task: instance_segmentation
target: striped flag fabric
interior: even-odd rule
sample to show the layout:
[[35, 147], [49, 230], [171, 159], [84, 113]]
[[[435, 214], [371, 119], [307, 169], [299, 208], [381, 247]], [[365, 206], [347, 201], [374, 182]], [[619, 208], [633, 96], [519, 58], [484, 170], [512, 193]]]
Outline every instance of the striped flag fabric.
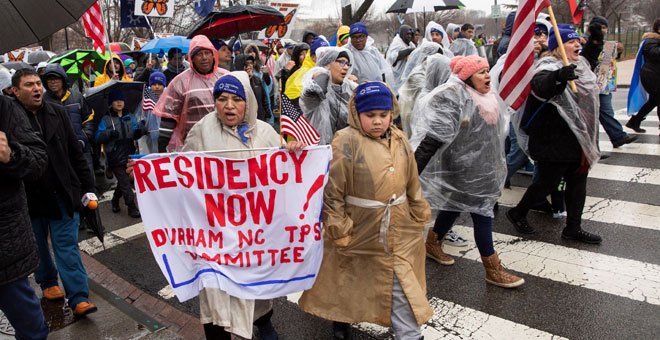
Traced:
[[105, 41], [106, 43], [105, 30], [101, 13], [101, 8], [98, 2], [96, 2], [83, 14], [82, 18], [86, 36], [92, 39], [94, 48], [99, 54], [105, 55]]
[[146, 112], [147, 111], [151, 111], [155, 109], [156, 103], [157, 101], [155, 96], [151, 90], [150, 87], [145, 85], [144, 87], [142, 105], [142, 111]]
[[585, 7], [587, 6], [587, 0], [568, 0], [573, 22], [573, 24], [578, 25], [582, 19]]
[[295, 105], [294, 105], [286, 95], [282, 95], [281, 105], [282, 111], [280, 119], [281, 125], [281, 133], [289, 135], [309, 146], [318, 144], [320, 140], [320, 136], [313, 126], [311, 125], [303, 115], [302, 111]]
[[515, 18], [512, 34], [507, 50], [507, 54], [502, 73], [499, 89], [500, 96], [505, 102], [515, 110], [521, 107], [524, 102], [531, 91], [531, 83], [534, 73], [533, 67], [534, 61], [533, 38], [536, 18], [541, 11], [550, 5], [549, 0], [518, 0], [518, 11]]

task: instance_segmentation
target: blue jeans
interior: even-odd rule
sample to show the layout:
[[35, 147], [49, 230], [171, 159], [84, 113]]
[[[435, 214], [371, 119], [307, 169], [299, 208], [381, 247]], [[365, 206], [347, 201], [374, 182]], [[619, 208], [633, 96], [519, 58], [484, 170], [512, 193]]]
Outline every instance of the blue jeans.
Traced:
[[612, 104], [612, 93], [606, 95], [602, 94], [599, 95], [600, 104], [599, 119], [600, 124], [602, 125], [610, 140], [612, 142], [620, 141], [629, 136], [623, 129], [619, 121], [614, 118], [615, 113]]
[[524, 152], [519, 146], [517, 142], [517, 138], [514, 127], [512, 123], [510, 123], [510, 127], [509, 134], [510, 145], [508, 153], [506, 156], [507, 169], [507, 173], [505, 183], [509, 184], [512, 176], [522, 167], [530, 161], [527, 156]]
[[6, 284], [0, 285], [0, 308], [4, 313], [15, 331], [16, 338], [20, 340], [25, 339], [46, 339], [49, 331], [44, 317], [40, 302], [30, 285], [27, 276]]
[[[473, 221], [474, 229], [474, 236], [477, 247], [481, 256], [489, 256], [495, 253], [493, 245], [492, 233], [493, 219], [490, 217], [484, 216], [474, 213], [470, 213]], [[460, 212], [439, 210], [434, 224], [433, 231], [438, 235], [438, 239], [442, 240], [447, 232], [451, 229]]]
[[[62, 219], [51, 219], [39, 217], [31, 217], [32, 226], [38, 246], [40, 262], [35, 275], [36, 282], [44, 289], [58, 285], [58, 271], [62, 281], [69, 306], [73, 309], [79, 302], [88, 301], [89, 290], [87, 274], [83, 265], [78, 245], [79, 214], [75, 211], [73, 216], [69, 216], [62, 202], [58, 199], [59, 207], [62, 215]], [[49, 251], [48, 240], [49, 234], [55, 257], [55, 264]]]

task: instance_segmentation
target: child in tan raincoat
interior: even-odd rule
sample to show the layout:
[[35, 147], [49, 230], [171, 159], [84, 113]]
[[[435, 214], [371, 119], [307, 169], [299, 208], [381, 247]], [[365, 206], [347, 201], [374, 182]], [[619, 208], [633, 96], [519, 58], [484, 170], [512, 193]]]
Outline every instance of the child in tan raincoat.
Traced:
[[333, 157], [330, 166], [329, 181], [325, 189], [323, 214], [324, 230], [324, 257], [315, 285], [303, 294], [299, 304], [304, 311], [335, 322], [333, 326], [335, 338], [349, 338], [350, 323], [370, 322], [393, 327], [398, 339], [421, 339], [419, 327], [434, 314], [426, 297], [424, 226], [431, 216], [429, 204], [422, 196], [414, 154], [404, 134], [391, 124], [398, 113], [398, 104], [390, 89], [384, 83], [370, 82], [359, 85], [349, 103], [349, 127], [337, 132], [332, 143]]

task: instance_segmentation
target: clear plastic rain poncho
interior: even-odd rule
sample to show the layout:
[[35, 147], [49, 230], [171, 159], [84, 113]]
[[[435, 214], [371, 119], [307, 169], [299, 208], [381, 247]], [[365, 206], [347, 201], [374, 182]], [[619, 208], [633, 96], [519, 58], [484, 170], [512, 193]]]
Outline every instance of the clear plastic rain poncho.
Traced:
[[473, 41], [469, 39], [463, 38], [458, 38], [454, 40], [450, 47], [450, 51], [456, 56], [460, 55], [465, 56], [474, 55], [478, 55], [477, 49]]
[[369, 81], [383, 81], [383, 75], [384, 73], [386, 82], [391, 85], [393, 78], [393, 74], [392, 67], [387, 62], [383, 56], [373, 44], [373, 40], [370, 36], [366, 45], [362, 50], [357, 50], [350, 42], [344, 47], [351, 52], [354, 58], [351, 62], [353, 65], [353, 73], [358, 79], [358, 83]]
[[[306, 73], [302, 80], [303, 88], [300, 99], [300, 105], [305, 117], [318, 132], [321, 138], [319, 144], [324, 145], [330, 144], [336, 131], [340, 130], [348, 126], [348, 102], [357, 84], [349, 80], [347, 76], [351, 74], [352, 67], [348, 70], [347, 75], [344, 79], [342, 84], [333, 84], [331, 75], [327, 66], [331, 63], [335, 61], [340, 53], [344, 52], [348, 54], [349, 60], [352, 63], [353, 57], [350, 51], [341, 48], [333, 47], [323, 47], [316, 51], [317, 59], [316, 66]], [[326, 89], [322, 88], [313, 78], [318, 73], [327, 75], [329, 79]]]
[[411, 41], [407, 46], [398, 33], [394, 38], [387, 51], [386, 58], [387, 62], [392, 65], [393, 79], [389, 84], [396, 93], [402, 84], [404, 80], [403, 75], [405, 68], [410, 64], [410, 58], [399, 60], [397, 61], [398, 56], [399, 52], [411, 48], [415, 48], [415, 46]]
[[451, 76], [447, 83], [437, 88], [428, 94], [428, 99], [419, 112], [424, 115], [424, 119], [416, 121], [411, 139], [411, 145], [415, 150], [425, 137], [429, 136], [444, 144], [431, 159], [420, 176], [425, 197], [434, 209], [452, 211], [476, 213], [483, 216], [493, 217], [493, 208], [501, 192], [507, 171], [503, 150], [509, 120], [504, 102], [496, 94], [499, 116], [490, 124], [482, 116], [472, 97], [479, 94], [455, 76]]
[[453, 57], [453, 53], [449, 50], [450, 44], [449, 38], [448, 34], [442, 26], [434, 21], [430, 21], [427, 25], [425, 30], [425, 34], [423, 40], [424, 41], [433, 42], [431, 34], [431, 30], [435, 28], [436, 29], [442, 32], [442, 38], [441, 45], [443, 49], [443, 54], [448, 57]]
[[410, 135], [410, 121], [409, 119], [421, 89], [425, 87], [426, 81], [426, 65], [425, 60], [431, 55], [436, 54], [441, 47], [439, 44], [425, 41], [414, 51], [409, 58], [409, 62], [404, 70], [402, 86], [398, 90], [400, 108], [402, 123], [402, 129], [408, 138]]
[[[409, 136], [413, 134], [412, 126], [417, 126], [424, 123], [418, 121], [425, 119], [424, 114], [420, 112], [427, 98], [429, 93], [439, 86], [447, 82], [451, 74], [450, 63], [450, 58], [439, 54], [435, 54], [428, 57], [419, 68], [415, 68], [409, 77], [408, 82], [415, 81], [418, 85], [420, 79], [423, 81], [417, 95], [414, 99], [404, 95], [402, 100], [400, 95], [400, 104], [403, 130]], [[404, 106], [412, 106], [411, 109], [404, 114]], [[405, 100], [404, 104], [401, 103]]]
[[[575, 74], [579, 77], [575, 81], [577, 89], [577, 95], [573, 93], [568, 85], [562, 94], [554, 97], [547, 102], [556, 107], [559, 114], [566, 122], [576, 137], [587, 160], [592, 168], [600, 158], [600, 154], [598, 146], [598, 130], [599, 96], [600, 91], [596, 75], [592, 72], [588, 61], [581, 56], [576, 63]], [[529, 155], [528, 141], [529, 137], [520, 127], [520, 122], [523, 110], [519, 110], [512, 118], [513, 126], [515, 127], [519, 146]], [[546, 71], [555, 71], [563, 67], [562, 61], [550, 55], [539, 60], [535, 67], [535, 72]], [[546, 100], [537, 97], [541, 102]], [[535, 95], [532, 91], [531, 95]]]

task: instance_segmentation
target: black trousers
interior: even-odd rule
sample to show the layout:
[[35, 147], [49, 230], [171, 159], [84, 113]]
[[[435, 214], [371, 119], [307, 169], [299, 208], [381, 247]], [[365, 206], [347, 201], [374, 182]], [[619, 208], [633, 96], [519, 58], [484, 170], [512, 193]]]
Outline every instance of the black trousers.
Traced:
[[580, 166], [580, 162], [565, 163], [545, 162], [540, 161], [536, 163], [538, 174], [538, 180], [534, 182], [529, 186], [521, 200], [515, 208], [516, 214], [521, 217], [525, 217], [528, 211], [540, 201], [557, 189], [563, 176], [566, 183], [564, 195], [566, 206], [567, 217], [566, 222], [567, 229], [580, 229], [581, 223], [581, 217], [585, 203], [586, 193], [587, 173], [579, 174], [576, 172]]
[[113, 195], [112, 202], [119, 204], [118, 203], [122, 195], [127, 206], [132, 208], [136, 206], [135, 195], [132, 189], [129, 177], [126, 171], [126, 165], [122, 166], [115, 166], [111, 167], [111, 170], [117, 180], [117, 185]]

